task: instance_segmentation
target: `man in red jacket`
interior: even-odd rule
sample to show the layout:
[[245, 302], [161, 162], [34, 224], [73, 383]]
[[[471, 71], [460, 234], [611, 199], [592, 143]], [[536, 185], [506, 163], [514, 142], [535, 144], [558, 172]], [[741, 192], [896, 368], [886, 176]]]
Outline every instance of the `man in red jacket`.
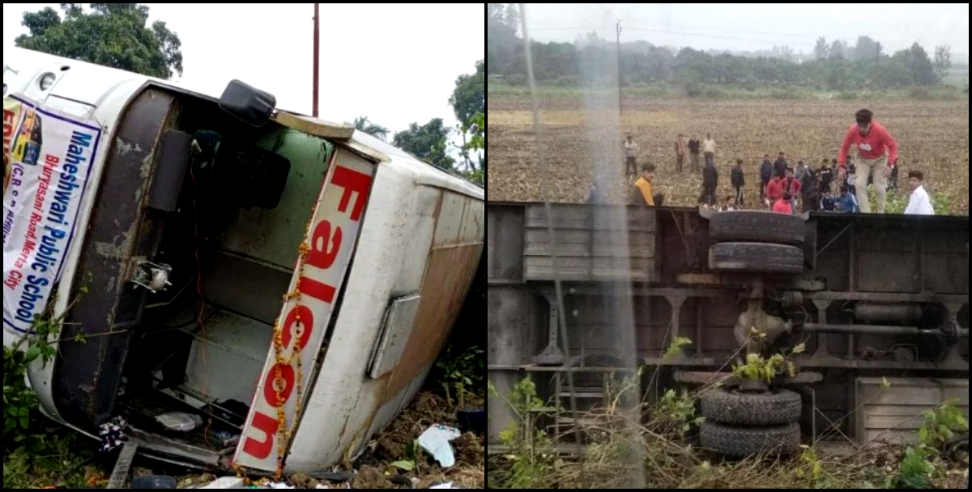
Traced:
[[884, 126], [872, 120], [873, 113], [867, 109], [861, 109], [855, 114], [856, 124], [851, 125], [844, 139], [839, 152], [838, 159], [841, 174], [844, 174], [848, 150], [851, 145], [856, 145], [858, 150], [855, 162], [857, 164], [855, 185], [857, 198], [861, 211], [865, 213], [871, 212], [867, 194], [868, 175], [872, 175], [878, 202], [878, 213], [884, 213], [885, 209], [886, 188], [887, 180], [897, 162], [897, 143]]
[[765, 192], [766, 200], [768, 207], [772, 208], [776, 201], [783, 197], [786, 185], [786, 182], [784, 174], [778, 170], [774, 170], [776, 175], [767, 183]]

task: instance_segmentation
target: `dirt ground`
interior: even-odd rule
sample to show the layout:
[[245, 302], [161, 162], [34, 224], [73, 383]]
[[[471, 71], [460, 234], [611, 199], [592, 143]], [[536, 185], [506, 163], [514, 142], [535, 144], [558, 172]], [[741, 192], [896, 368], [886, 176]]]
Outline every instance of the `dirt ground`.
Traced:
[[677, 98], [665, 99], [625, 96], [620, 129], [609, 127], [617, 124], [616, 113], [600, 103], [613, 100], [616, 107], [616, 93], [591, 96], [579, 92], [541, 95], [542, 168], [538, 166], [530, 94], [489, 94], [487, 113], [488, 197], [490, 201], [537, 201], [547, 199], [554, 202], [579, 203], [586, 200], [595, 169], [613, 165], [608, 201], [617, 203], [625, 199], [626, 179], [622, 177], [623, 161], [606, 162], [604, 149], [616, 140], [620, 150], [620, 136], [630, 131], [639, 146], [638, 163], [653, 162], [657, 167], [654, 190], [665, 194], [665, 205], [696, 206], [702, 176], [690, 172], [688, 155], [682, 173], [676, 173], [674, 143], [679, 133], [702, 138], [710, 131], [717, 144], [715, 159], [719, 175], [717, 198], [720, 202], [733, 193], [729, 180], [730, 163], [741, 157], [746, 180], [745, 199], [748, 206], [758, 199], [758, 167], [764, 154], [771, 154], [771, 161], [782, 150], [793, 167], [800, 158], [816, 169], [823, 158], [836, 159], [839, 146], [856, 110], [866, 106], [874, 112], [874, 119], [886, 126], [899, 143], [900, 186], [906, 190], [907, 170], [916, 168], [924, 172], [926, 190], [945, 194], [950, 214], [969, 215], [969, 100], [954, 101], [886, 100], [712, 100]]
[[[432, 485], [450, 482], [457, 488], [485, 488], [485, 449], [482, 437], [472, 432], [466, 432], [451, 442], [457, 463], [445, 470], [426, 452], [415, 446], [415, 455], [409, 455], [408, 446], [428, 427], [436, 423], [460, 428], [456, 418], [456, 405], [450, 406], [446, 399], [432, 391], [422, 390], [415, 397], [410, 405], [380, 433], [373, 436], [366, 450], [351, 466], [355, 472], [350, 481], [311, 480], [307, 474], [296, 473], [285, 477], [283, 481], [298, 488], [314, 488], [318, 483], [333, 488], [371, 489], [402, 488], [427, 488]], [[133, 477], [156, 473], [173, 475], [177, 480], [177, 488], [186, 488], [210, 482], [218, 476], [211, 473], [185, 472], [178, 473], [152, 462], [145, 462], [134, 468]], [[104, 487], [111, 469], [85, 469], [85, 478], [89, 486]], [[468, 395], [464, 407], [483, 407], [482, 397]], [[412, 471], [402, 470], [391, 464], [399, 461], [412, 461], [415, 465]], [[253, 476], [246, 483], [265, 487], [270, 480]], [[347, 470], [339, 465], [333, 471]]]
[[[459, 428], [456, 418], [456, 408], [450, 406], [444, 398], [430, 391], [423, 391], [418, 393], [410, 405], [383, 431], [373, 437], [368, 450], [354, 462], [359, 471], [352, 482], [352, 488], [411, 488], [404, 483], [414, 483], [416, 488], [427, 488], [435, 483], [450, 482], [461, 488], [484, 488], [485, 447], [481, 438], [472, 432], [467, 432], [451, 442], [457, 463], [445, 470], [426, 452], [420, 451], [414, 460], [415, 470], [400, 472], [390, 463], [407, 459], [409, 445], [426, 429], [433, 424], [442, 424]], [[465, 402], [465, 406], [483, 407], [483, 400], [477, 397]], [[391, 480], [396, 474], [407, 480], [398, 479], [396, 483]], [[411, 481], [414, 476], [418, 481]]]

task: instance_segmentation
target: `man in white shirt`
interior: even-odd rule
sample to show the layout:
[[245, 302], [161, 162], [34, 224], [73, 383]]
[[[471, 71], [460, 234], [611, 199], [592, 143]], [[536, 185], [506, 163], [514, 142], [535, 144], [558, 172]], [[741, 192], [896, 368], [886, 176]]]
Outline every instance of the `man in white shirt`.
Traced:
[[934, 215], [934, 210], [929, 197], [922, 184], [923, 178], [923, 173], [919, 171], [913, 170], [908, 172], [909, 184], [913, 191], [910, 196], [908, 204], [903, 214], [928, 215]]

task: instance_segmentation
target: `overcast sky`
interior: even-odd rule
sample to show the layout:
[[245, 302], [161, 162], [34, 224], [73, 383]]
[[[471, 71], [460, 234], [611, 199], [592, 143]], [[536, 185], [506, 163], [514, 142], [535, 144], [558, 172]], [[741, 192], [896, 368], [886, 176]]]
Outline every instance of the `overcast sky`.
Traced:
[[615, 40], [615, 24], [620, 18], [622, 27], [621, 41], [646, 40], [655, 45], [690, 46], [697, 49], [760, 50], [786, 44], [798, 52], [810, 53], [818, 36], [848, 41], [853, 45], [859, 35], [867, 35], [882, 43], [887, 54], [906, 48], [916, 41], [932, 54], [936, 45], [949, 44], [953, 54], [962, 53], [967, 57], [969, 42], [969, 4], [888, 4], [528, 4], [527, 19], [531, 38], [541, 41], [571, 42], [575, 40], [578, 34], [596, 30], [600, 37]]
[[[321, 3], [320, 8], [320, 60], [319, 117], [329, 121], [350, 122], [357, 116], [368, 116], [370, 120], [392, 130], [389, 136], [415, 122], [421, 124], [440, 116], [450, 128], [457, 122], [449, 101], [458, 75], [475, 73], [475, 62], [484, 58], [484, 8], [482, 4], [387, 4], [334, 5]], [[313, 4], [144, 4], [150, 7], [148, 25], [160, 19], [181, 38], [184, 70], [181, 83], [217, 97], [233, 77], [276, 95], [277, 107], [310, 115], [312, 111]], [[21, 24], [23, 13], [51, 6], [63, 17], [59, 4], [3, 4], [3, 50], [13, 46], [15, 37], [28, 31]]]

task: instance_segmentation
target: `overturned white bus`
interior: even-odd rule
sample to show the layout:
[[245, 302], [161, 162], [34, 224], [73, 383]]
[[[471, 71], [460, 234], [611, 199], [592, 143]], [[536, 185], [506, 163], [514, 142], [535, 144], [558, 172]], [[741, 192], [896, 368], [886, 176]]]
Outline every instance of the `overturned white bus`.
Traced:
[[[47, 416], [91, 437], [110, 419], [123, 415], [142, 452], [162, 459], [220, 469], [239, 467], [268, 472], [317, 470], [356, 454], [412, 399], [441, 349], [480, 267], [484, 229], [483, 190], [362, 132], [277, 109], [272, 95], [233, 80], [219, 99], [165, 81], [97, 65], [16, 49], [4, 76], [3, 298], [4, 344], [10, 347], [31, 331], [35, 316], [65, 316], [60, 332], [51, 336], [58, 350], [53, 361], [32, 363], [27, 377]], [[172, 410], [200, 416], [207, 424], [174, 437], [160, 429], [156, 417]], [[41, 57], [55, 62], [39, 70], [18, 69], [18, 61]]]

